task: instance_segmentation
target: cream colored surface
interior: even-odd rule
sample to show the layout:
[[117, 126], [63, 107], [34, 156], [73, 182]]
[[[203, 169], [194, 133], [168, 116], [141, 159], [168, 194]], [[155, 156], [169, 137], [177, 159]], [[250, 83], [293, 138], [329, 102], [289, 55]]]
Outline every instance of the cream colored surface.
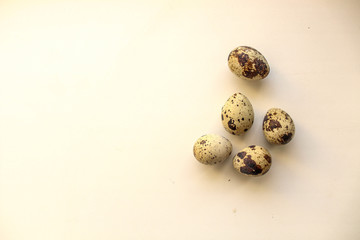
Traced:
[[[50, 240], [187, 239], [318, 240], [359, 239], [360, 165], [358, 154], [360, 130], [359, 96], [360, 82], [360, 28], [359, 1], [310, 0], [302, 1], [113, 1], [45, 0], [32, 1], [2, 0], [0, 7], [0, 240]], [[265, 146], [273, 157], [272, 169], [263, 177], [251, 178], [237, 174], [230, 161], [219, 166], [206, 166], [198, 163], [193, 156], [192, 147], [197, 138], [206, 133], [221, 134], [233, 141], [234, 153], [251, 144]], [[259, 49], [269, 62], [272, 71], [267, 78], [258, 82], [243, 81], [230, 72], [227, 63], [228, 52], [238, 45], [249, 45]], [[255, 112], [254, 126], [244, 136], [233, 136], [224, 130], [219, 115], [225, 100], [235, 92], [243, 92], [252, 102]], [[268, 109], [275, 106], [285, 109], [296, 122], [296, 137], [286, 146], [272, 146], [265, 141], [261, 128], [262, 118]]]
[[254, 110], [251, 103], [247, 97], [242, 93], [237, 92], [230, 96], [225, 103], [221, 110], [221, 117], [222, 123], [226, 131], [234, 135], [240, 135], [245, 133], [252, 127], [254, 120]]
[[227, 139], [219, 135], [213, 134], [208, 134], [199, 138], [195, 143], [193, 149], [194, 156], [199, 162], [204, 164], [209, 165], [219, 164], [226, 160], [230, 155], [232, 151], [232, 146], [231, 142]]

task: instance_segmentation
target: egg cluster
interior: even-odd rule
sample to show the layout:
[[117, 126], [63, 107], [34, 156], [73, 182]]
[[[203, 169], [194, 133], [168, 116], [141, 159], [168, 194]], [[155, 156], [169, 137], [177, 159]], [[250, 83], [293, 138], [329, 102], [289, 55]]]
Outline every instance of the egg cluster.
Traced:
[[[241, 46], [231, 51], [228, 57], [228, 66], [233, 73], [242, 79], [254, 81], [263, 79], [269, 74], [270, 70], [269, 64], [263, 55], [255, 49], [247, 46]], [[222, 124], [227, 132], [234, 135], [241, 135], [246, 133], [252, 126], [254, 122], [254, 112], [252, 104], [246, 96], [242, 93], [237, 92], [228, 98], [221, 110], [221, 118]], [[279, 108], [271, 108], [266, 113], [264, 117], [262, 127], [264, 136], [267, 141], [272, 144], [287, 144], [293, 139], [295, 132], [295, 127], [294, 122], [288, 113]], [[272, 158], [270, 152], [262, 146], [250, 145], [242, 150], [233, 157], [233, 166], [236, 171], [248, 176], [261, 176], [268, 172], [272, 162]], [[195, 143], [193, 147], [193, 152], [196, 159], [201, 163], [208, 165], [212, 165], [221, 163], [228, 159], [232, 151], [232, 145], [230, 141], [224, 137], [214, 134], [208, 134], [200, 137]]]

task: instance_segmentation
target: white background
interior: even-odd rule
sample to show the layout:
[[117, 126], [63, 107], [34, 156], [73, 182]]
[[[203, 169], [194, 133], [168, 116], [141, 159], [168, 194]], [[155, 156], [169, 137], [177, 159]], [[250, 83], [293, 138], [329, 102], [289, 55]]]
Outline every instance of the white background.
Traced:
[[[1, 0], [0, 5], [0, 240], [115, 239], [317, 239], [360, 239], [360, 158], [359, 154], [360, 116], [360, 1], [313, 1], [101, 1], [17, 1]], [[230, 139], [234, 147], [233, 155], [250, 144], [258, 144], [270, 149], [274, 163], [267, 175], [257, 178], [248, 178], [235, 172], [230, 159], [221, 166], [204, 166], [193, 158], [192, 147], [197, 138], [206, 133], [217, 133]], [[239, 79], [227, 68], [227, 57], [232, 48], [245, 44], [258, 49], [268, 60], [272, 71], [264, 81], [248, 82]], [[232, 136], [223, 129], [220, 118], [221, 107], [229, 96], [236, 92], [244, 93], [252, 102], [255, 112], [255, 123], [245, 136]], [[291, 115], [296, 125], [296, 136], [287, 146], [274, 146], [267, 144], [262, 135], [261, 125], [264, 114], [270, 107], [281, 107]]]

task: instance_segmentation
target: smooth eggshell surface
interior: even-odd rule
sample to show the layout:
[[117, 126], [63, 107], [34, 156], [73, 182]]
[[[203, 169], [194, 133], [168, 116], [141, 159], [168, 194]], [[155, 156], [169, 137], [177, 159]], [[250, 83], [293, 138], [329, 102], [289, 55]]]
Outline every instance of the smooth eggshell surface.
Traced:
[[240, 93], [235, 93], [228, 99], [222, 108], [222, 112], [221, 115], [222, 123], [226, 131], [234, 135], [239, 135], [246, 132], [250, 129], [254, 121], [254, 113], [252, 105], [249, 100], [246, 96]]
[[232, 145], [230, 141], [224, 137], [214, 134], [209, 134], [201, 137], [196, 141], [193, 147], [193, 152], [195, 157], [199, 162], [207, 165], [211, 165], [223, 162], [229, 157], [232, 151]]

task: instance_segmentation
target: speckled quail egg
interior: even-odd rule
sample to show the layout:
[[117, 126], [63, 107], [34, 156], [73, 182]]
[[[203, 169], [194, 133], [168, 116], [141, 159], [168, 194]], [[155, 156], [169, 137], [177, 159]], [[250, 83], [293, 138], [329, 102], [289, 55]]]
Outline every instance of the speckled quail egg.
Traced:
[[269, 74], [270, 70], [269, 64], [265, 58], [260, 52], [253, 48], [246, 46], [241, 46], [231, 51], [228, 57], [228, 65], [231, 71], [239, 77], [243, 79], [250, 80], [260, 80], [265, 78]]
[[224, 125], [225, 130], [234, 135], [239, 135], [248, 131], [251, 127], [254, 121], [254, 113], [252, 105], [249, 100], [246, 96], [240, 93], [235, 93], [228, 99], [222, 108], [221, 116], [223, 127]]
[[233, 159], [233, 167], [239, 172], [246, 175], [251, 176], [259, 176], [263, 175], [269, 171], [271, 164], [271, 156], [268, 150], [260, 146], [252, 145], [245, 148], [235, 155]]
[[223, 162], [229, 157], [232, 151], [232, 145], [230, 141], [224, 137], [214, 134], [208, 134], [198, 138], [193, 147], [193, 152], [195, 157], [199, 162], [207, 165], [211, 165]]
[[263, 122], [263, 132], [266, 139], [269, 143], [278, 144], [286, 144], [290, 142], [294, 136], [295, 132], [295, 127], [294, 122], [288, 113], [283, 110], [279, 108], [272, 108], [266, 112]]

